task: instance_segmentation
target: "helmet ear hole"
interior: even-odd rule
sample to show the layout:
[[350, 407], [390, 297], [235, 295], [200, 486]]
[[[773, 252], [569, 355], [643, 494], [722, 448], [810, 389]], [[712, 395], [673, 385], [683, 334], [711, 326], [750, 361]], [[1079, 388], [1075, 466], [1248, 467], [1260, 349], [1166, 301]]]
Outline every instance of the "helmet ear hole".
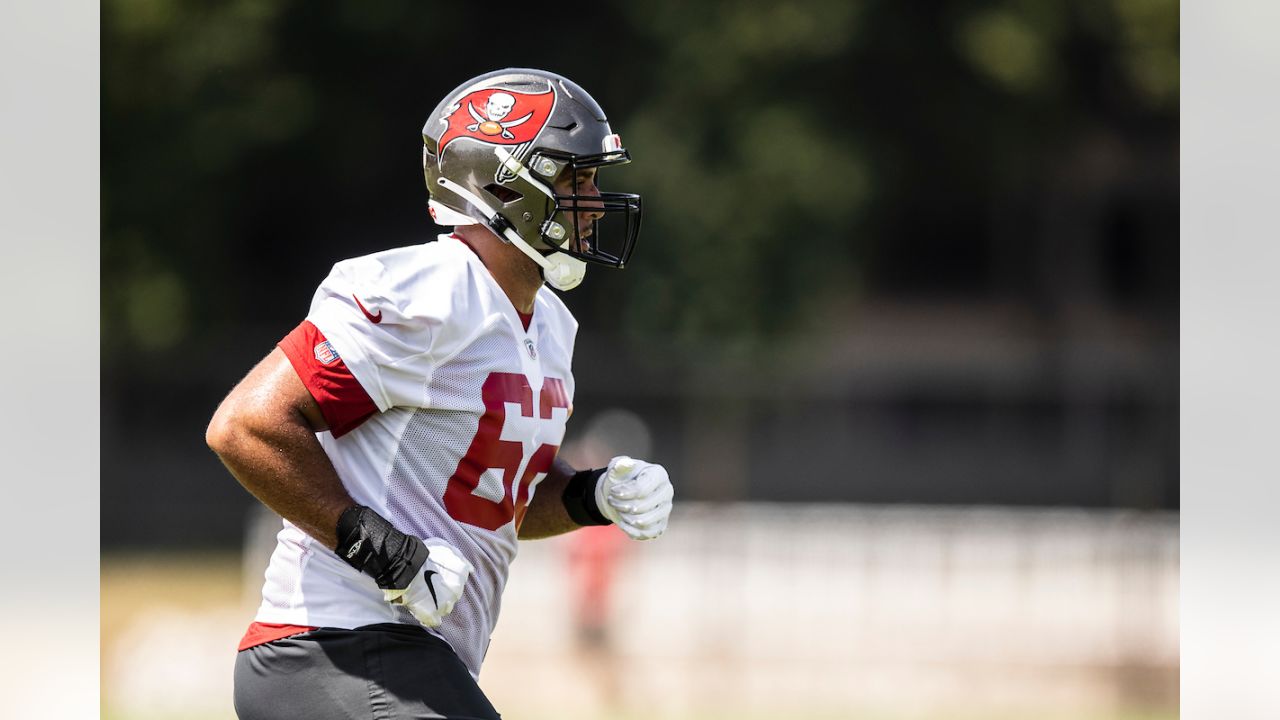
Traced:
[[496, 183], [490, 183], [482, 189], [505, 205], [521, 200], [525, 197], [520, 193], [507, 186]]

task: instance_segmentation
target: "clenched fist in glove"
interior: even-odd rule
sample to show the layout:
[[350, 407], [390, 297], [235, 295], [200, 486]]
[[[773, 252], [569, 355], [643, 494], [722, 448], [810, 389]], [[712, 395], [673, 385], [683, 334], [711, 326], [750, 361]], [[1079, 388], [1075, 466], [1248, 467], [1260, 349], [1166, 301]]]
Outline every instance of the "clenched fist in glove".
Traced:
[[595, 487], [595, 500], [602, 513], [634, 540], [648, 540], [658, 537], [665, 531], [672, 508], [673, 488], [665, 467], [624, 456], [613, 457]]
[[434, 537], [421, 541], [427, 552], [426, 558], [405, 589], [384, 589], [384, 598], [392, 604], [403, 605], [426, 627], [437, 627], [446, 615], [450, 613], [461, 595], [473, 567], [446, 541]]
[[438, 626], [451, 611], [461, 595], [473, 567], [448, 542], [437, 538], [421, 539], [406, 534], [396, 529], [385, 519], [367, 507], [355, 505], [342, 512], [337, 529], [338, 544], [334, 551], [351, 566], [371, 576], [383, 591], [385, 600], [390, 603], [405, 606], [420, 622], [429, 627]]
[[672, 507], [673, 489], [666, 470], [662, 466], [623, 456], [614, 458], [605, 469], [599, 472], [594, 488], [594, 501], [600, 512], [606, 519], [615, 524], [634, 540], [646, 540], [658, 537], [665, 531]]

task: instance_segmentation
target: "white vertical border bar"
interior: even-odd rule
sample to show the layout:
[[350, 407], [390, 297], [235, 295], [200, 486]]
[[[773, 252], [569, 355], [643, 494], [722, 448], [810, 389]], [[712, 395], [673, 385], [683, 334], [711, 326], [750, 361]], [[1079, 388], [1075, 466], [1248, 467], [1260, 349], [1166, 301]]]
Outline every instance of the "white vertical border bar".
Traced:
[[1280, 221], [1280, 4], [1270, 0], [1185, 0], [1182, 4], [1181, 306], [1182, 636], [1182, 717], [1194, 720], [1225, 718], [1244, 720], [1280, 717]]
[[94, 0], [6, 0], [0, 3], [0, 299], [2, 306], [0, 448], [4, 490], [0, 529], [3, 546], [3, 590], [0, 594], [0, 671], [6, 680], [0, 698], [0, 718], [95, 718], [99, 710], [99, 375], [100, 8]]

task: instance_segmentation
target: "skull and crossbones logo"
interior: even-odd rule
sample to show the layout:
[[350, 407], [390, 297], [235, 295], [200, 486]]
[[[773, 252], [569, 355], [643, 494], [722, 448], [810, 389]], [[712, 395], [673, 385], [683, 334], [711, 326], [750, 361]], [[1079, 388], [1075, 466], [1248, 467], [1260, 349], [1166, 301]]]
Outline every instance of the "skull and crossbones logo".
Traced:
[[508, 121], [502, 121], [511, 113], [516, 101], [511, 94], [503, 92], [494, 92], [486, 101], [483, 114], [477, 110], [471, 102], [467, 101], [467, 108], [475, 123], [468, 125], [466, 129], [472, 132], [478, 131], [485, 135], [501, 135], [503, 139], [511, 140], [516, 137], [508, 130], [529, 120], [534, 113], [530, 112], [522, 117]]

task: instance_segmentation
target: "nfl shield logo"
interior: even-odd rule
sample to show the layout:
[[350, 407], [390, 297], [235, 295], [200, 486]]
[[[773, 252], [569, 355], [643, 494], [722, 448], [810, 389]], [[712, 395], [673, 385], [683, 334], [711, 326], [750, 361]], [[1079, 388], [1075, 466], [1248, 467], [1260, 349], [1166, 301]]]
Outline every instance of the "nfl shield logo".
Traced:
[[314, 355], [317, 361], [325, 365], [331, 364], [339, 360], [340, 356], [328, 340], [326, 340], [314, 346]]
[[531, 340], [526, 338], [524, 342], [527, 350], [531, 358], [536, 359], [537, 357], [535, 346]]

